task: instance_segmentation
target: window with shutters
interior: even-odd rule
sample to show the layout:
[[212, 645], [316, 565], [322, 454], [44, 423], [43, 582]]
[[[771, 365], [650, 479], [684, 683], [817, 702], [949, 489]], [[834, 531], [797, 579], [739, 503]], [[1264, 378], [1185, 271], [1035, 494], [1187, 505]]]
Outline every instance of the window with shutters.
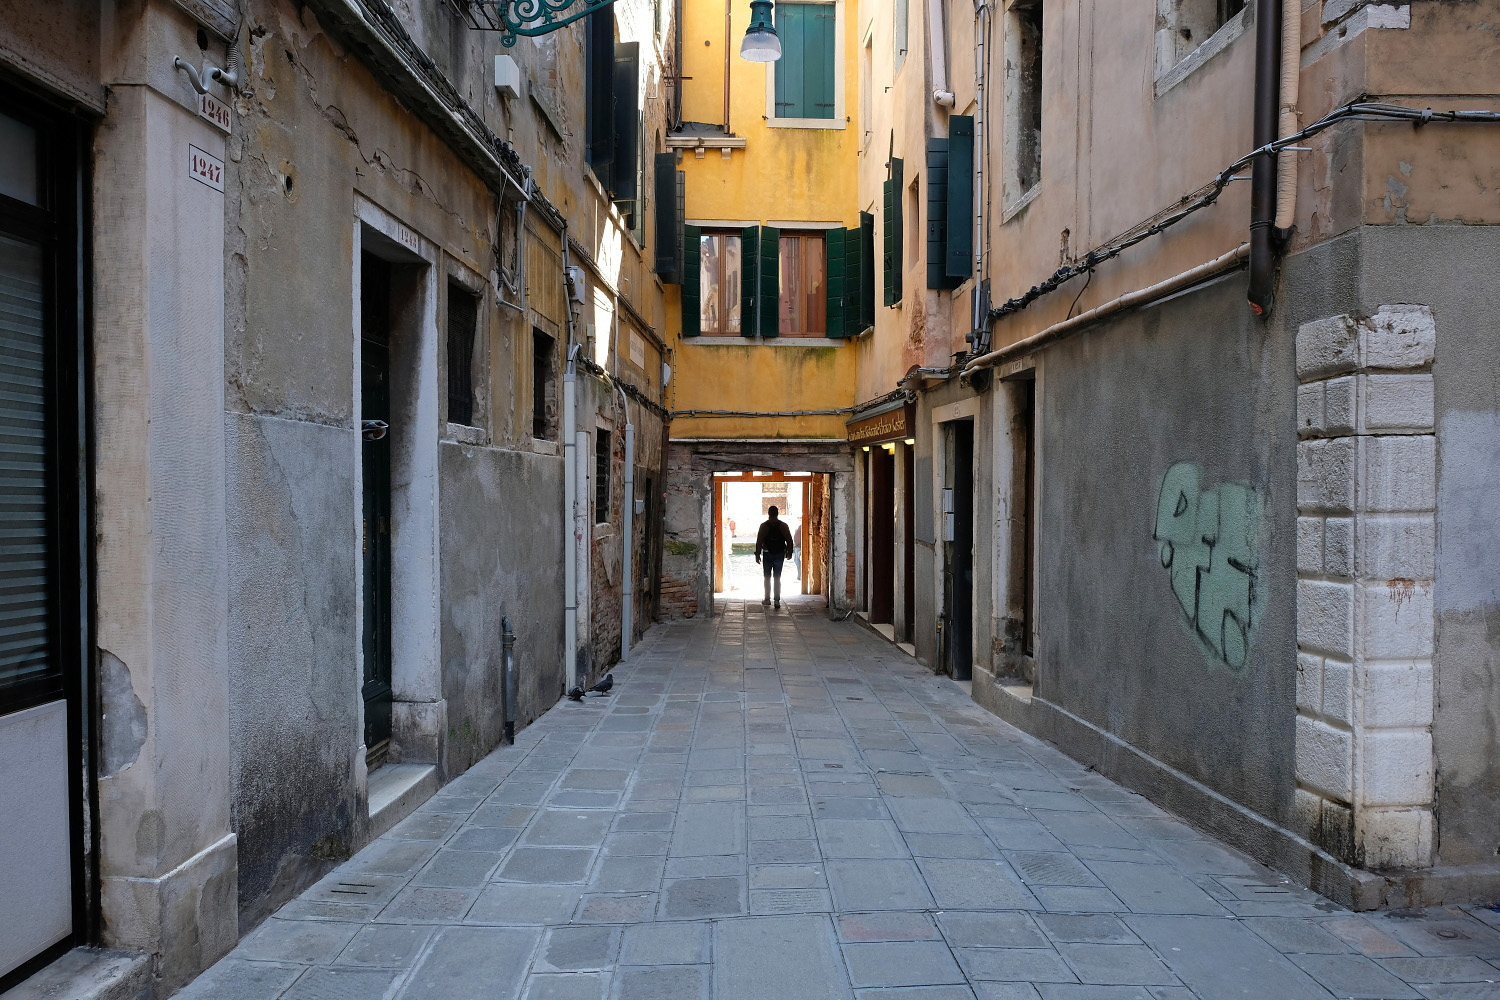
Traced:
[[639, 42], [617, 42], [614, 11], [606, 6], [585, 18], [585, 159], [597, 180], [625, 217], [627, 228], [638, 229], [641, 211], [642, 139], [639, 82]]
[[699, 287], [700, 333], [707, 336], [739, 336], [742, 332], [742, 236], [738, 231], [726, 232], [704, 231], [698, 238], [700, 268]]
[[1004, 138], [1005, 169], [1004, 194], [1007, 218], [1027, 203], [1041, 180], [1042, 156], [1043, 0], [1013, 0], [1007, 11], [1007, 29], [1005, 37]]
[[791, 2], [785, 0], [774, 5], [775, 22], [783, 53], [767, 74], [768, 98], [768, 124], [774, 127], [832, 128], [841, 129], [846, 126], [844, 104], [844, 47], [837, 42], [843, 35], [844, 0], [813, 0], [809, 2]]
[[532, 375], [532, 437], [542, 440], [555, 440], [558, 432], [558, 407], [556, 378], [557, 362], [557, 348], [555, 339], [538, 328], [533, 328]]
[[892, 158], [888, 164], [888, 175], [882, 185], [882, 273], [883, 303], [887, 306], [894, 306], [902, 300], [904, 263], [902, 255], [904, 220], [901, 196], [903, 187], [904, 165], [900, 158]]
[[799, 337], [823, 337], [828, 335], [827, 310], [827, 286], [828, 264], [825, 233], [799, 233], [782, 231], [779, 241], [779, 260], [780, 290], [778, 310], [778, 331], [782, 336]]
[[595, 484], [594, 519], [596, 523], [606, 523], [610, 521], [610, 502], [612, 459], [612, 435], [610, 431], [600, 428], [595, 432]]
[[448, 286], [447, 325], [447, 375], [448, 423], [477, 426], [475, 408], [475, 366], [479, 308], [479, 298], [456, 282], [450, 281]]

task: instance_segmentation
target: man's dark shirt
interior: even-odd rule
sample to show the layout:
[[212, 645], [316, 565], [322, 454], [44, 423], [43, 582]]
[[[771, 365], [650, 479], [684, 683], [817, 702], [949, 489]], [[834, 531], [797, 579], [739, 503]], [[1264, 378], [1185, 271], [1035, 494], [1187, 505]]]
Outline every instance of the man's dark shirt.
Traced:
[[754, 555], [759, 556], [764, 553], [771, 558], [785, 558], [791, 555], [794, 547], [790, 530], [785, 521], [768, 519], [759, 528]]

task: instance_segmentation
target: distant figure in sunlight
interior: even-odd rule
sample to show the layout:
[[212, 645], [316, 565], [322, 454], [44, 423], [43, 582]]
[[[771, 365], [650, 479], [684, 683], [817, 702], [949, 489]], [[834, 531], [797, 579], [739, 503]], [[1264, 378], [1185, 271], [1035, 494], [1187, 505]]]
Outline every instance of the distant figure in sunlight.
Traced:
[[785, 559], [792, 554], [794, 547], [793, 538], [785, 522], [779, 520], [777, 506], [771, 506], [768, 511], [768, 518], [759, 528], [755, 548], [755, 560], [762, 565], [765, 585], [765, 594], [762, 605], [770, 605], [773, 600], [773, 578], [775, 607], [779, 609], [781, 601], [781, 573]]

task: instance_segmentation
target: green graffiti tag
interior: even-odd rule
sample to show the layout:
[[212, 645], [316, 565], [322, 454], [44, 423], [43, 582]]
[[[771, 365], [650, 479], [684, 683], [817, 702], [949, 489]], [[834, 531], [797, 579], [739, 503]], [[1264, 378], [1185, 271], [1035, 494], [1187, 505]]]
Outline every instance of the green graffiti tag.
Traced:
[[1171, 587], [1196, 636], [1217, 661], [1238, 672], [1245, 667], [1258, 610], [1257, 551], [1264, 508], [1255, 490], [1242, 484], [1224, 483], [1207, 490], [1200, 487], [1201, 475], [1197, 465], [1183, 461], [1168, 468], [1159, 490], [1154, 534], [1162, 567], [1168, 570]]

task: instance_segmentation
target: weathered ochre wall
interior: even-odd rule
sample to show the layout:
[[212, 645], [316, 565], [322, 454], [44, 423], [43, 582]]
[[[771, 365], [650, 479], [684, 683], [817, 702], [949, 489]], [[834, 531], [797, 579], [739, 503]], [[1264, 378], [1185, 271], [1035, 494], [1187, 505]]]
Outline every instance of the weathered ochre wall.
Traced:
[[[838, 4], [843, 13], [844, 127], [809, 129], [772, 127], [767, 124], [767, 66], [746, 61], [737, 52], [749, 19], [749, 4], [731, 3], [730, 46], [731, 132], [746, 143], [725, 157], [719, 149], [709, 147], [701, 158], [691, 149], [680, 153], [680, 168], [686, 174], [686, 219], [713, 220], [743, 225], [813, 223], [855, 227], [860, 209], [853, 184], [858, 154], [858, 65], [854, 0]], [[848, 342], [801, 345], [787, 338], [726, 346], [681, 336], [680, 290], [669, 293], [667, 329], [673, 331], [674, 373], [669, 392], [675, 438], [841, 438], [845, 435], [843, 415], [803, 417], [720, 417], [681, 415], [685, 411], [714, 409], [769, 413], [846, 408], [854, 403], [855, 348]], [[683, 76], [683, 117], [687, 120], [723, 125], [724, 91], [725, 5], [721, 1], [683, 3]]]

